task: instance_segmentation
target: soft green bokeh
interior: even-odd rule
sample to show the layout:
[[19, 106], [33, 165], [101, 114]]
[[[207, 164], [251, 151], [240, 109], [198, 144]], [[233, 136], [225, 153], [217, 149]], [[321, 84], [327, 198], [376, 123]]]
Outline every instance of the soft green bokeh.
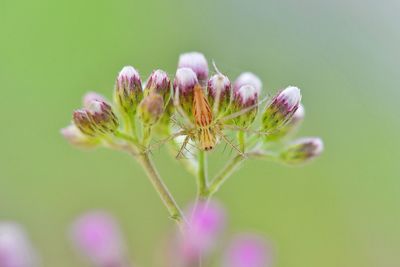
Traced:
[[[68, 145], [59, 134], [59, 129], [70, 121], [72, 110], [80, 106], [81, 97], [87, 90], [96, 90], [110, 97], [116, 73], [126, 64], [134, 65], [145, 78], [153, 68], [163, 68], [173, 75], [179, 53], [194, 50], [200, 51], [216, 61], [221, 70], [233, 77], [246, 70], [254, 71], [263, 79], [266, 92], [271, 93], [284, 86], [291, 84], [301, 87], [307, 115], [301, 134], [322, 136], [327, 147], [324, 155], [312, 164], [299, 168], [293, 168], [257, 161], [246, 164], [222, 189], [217, 196], [228, 207], [230, 222], [229, 232], [248, 230], [259, 232], [269, 237], [275, 245], [276, 258], [275, 267], [339, 266], [388, 267], [400, 266], [400, 122], [399, 118], [400, 78], [400, 5], [398, 1], [349, 0], [329, 1], [121, 1], [38, 0], [34, 1], [0, 0], [0, 113], [1, 129], [0, 152], [0, 220], [16, 220], [26, 226], [40, 254], [45, 267], [83, 266], [71, 250], [66, 238], [68, 225], [77, 214], [93, 208], [101, 208], [112, 212], [120, 221], [129, 244], [132, 257], [143, 266], [153, 266], [155, 248], [172, 224], [167, 218], [167, 214], [139, 166], [126, 155], [102, 149], [93, 152], [79, 151]], [[195, 182], [165, 152], [159, 152], [154, 156], [168, 184], [181, 204], [189, 201], [194, 192]], [[211, 170], [224, 163], [215, 154]]]

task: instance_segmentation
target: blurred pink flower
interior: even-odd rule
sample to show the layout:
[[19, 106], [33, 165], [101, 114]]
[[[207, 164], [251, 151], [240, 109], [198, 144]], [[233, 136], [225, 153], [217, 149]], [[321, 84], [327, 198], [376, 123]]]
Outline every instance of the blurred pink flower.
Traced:
[[223, 262], [223, 267], [267, 267], [271, 266], [271, 249], [267, 245], [264, 239], [257, 235], [251, 234], [241, 234], [234, 238], [227, 250], [224, 257]]
[[76, 220], [72, 227], [72, 239], [76, 247], [82, 254], [90, 259], [95, 266], [102, 267], [118, 267], [127, 266], [127, 262], [125, 254], [125, 248], [118, 225], [112, 216], [104, 212], [94, 211], [83, 215]]

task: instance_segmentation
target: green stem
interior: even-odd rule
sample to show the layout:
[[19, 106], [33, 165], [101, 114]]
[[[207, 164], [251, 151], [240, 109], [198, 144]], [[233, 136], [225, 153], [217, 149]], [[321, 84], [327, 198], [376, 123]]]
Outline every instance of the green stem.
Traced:
[[154, 165], [152, 161], [147, 154], [143, 154], [138, 157], [139, 161], [142, 165], [150, 181], [156, 190], [164, 204], [169, 212], [171, 218], [177, 222], [180, 227], [182, 227], [184, 222], [184, 217], [182, 212], [167, 187], [162, 180]]
[[198, 151], [198, 163], [197, 184], [197, 188], [198, 188], [197, 192], [197, 196], [198, 200], [204, 199], [207, 195], [208, 194], [207, 179], [207, 156], [205, 151], [199, 150]]
[[238, 155], [233, 158], [211, 182], [210, 187], [209, 185], [207, 197], [210, 198], [213, 194], [217, 192], [221, 186], [231, 175], [237, 168], [246, 158], [240, 155]]
[[239, 143], [240, 149], [244, 154], [245, 150], [245, 147], [246, 143], [245, 138], [245, 132], [241, 131], [240, 130], [237, 134], [238, 141]]
[[143, 135], [142, 144], [145, 148], [146, 147], [149, 145], [152, 133], [152, 129], [151, 126], [145, 125], [143, 127]]

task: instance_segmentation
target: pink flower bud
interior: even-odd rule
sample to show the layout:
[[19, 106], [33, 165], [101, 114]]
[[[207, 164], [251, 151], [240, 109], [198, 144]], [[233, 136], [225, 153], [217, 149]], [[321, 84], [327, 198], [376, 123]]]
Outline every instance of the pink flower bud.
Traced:
[[193, 95], [193, 91], [196, 84], [198, 84], [198, 80], [195, 73], [189, 68], [179, 68], [176, 73], [176, 75], [174, 81], [174, 90], [177, 91], [178, 89], [180, 97], [181, 96], [185, 96]]
[[205, 83], [207, 81], [208, 73], [208, 65], [207, 61], [205, 57], [202, 53], [196, 52], [192, 52], [188, 53], [185, 53], [180, 55], [178, 64], [178, 68], [189, 68], [193, 70], [197, 76], [197, 77], [201, 84]]
[[226, 111], [227, 107], [229, 106], [231, 95], [231, 84], [227, 76], [226, 76], [222, 74], [216, 74], [209, 79], [207, 89], [208, 87], [208, 98], [211, 105], [214, 106], [217, 99], [219, 100], [218, 107], [218, 111]]
[[291, 164], [299, 164], [304, 163], [317, 157], [323, 152], [324, 147], [322, 139], [315, 137], [307, 137], [303, 138], [299, 138], [290, 144], [282, 151], [280, 156], [282, 160], [286, 163]]
[[62, 129], [61, 128], [61, 133], [64, 138], [71, 144], [80, 148], [91, 148], [96, 146], [99, 142], [97, 139], [89, 137], [89, 136], [84, 134], [78, 129], [76, 125], [72, 124], [68, 126]]
[[260, 90], [255, 87], [251, 85], [243, 85], [243, 86], [238, 89], [238, 90], [234, 92], [234, 101], [239, 107], [244, 108], [249, 107], [256, 104], [258, 100], [260, 94]]
[[85, 94], [83, 98], [83, 105], [86, 109], [89, 105], [91, 101], [92, 102], [94, 100], [103, 102], [107, 102], [106, 98], [103, 96], [95, 92], [89, 92]]
[[267, 245], [265, 241], [260, 237], [256, 235], [248, 234], [243, 234], [236, 237], [232, 242], [228, 248], [225, 254], [224, 258], [223, 267], [266, 267], [271, 266], [271, 249]]
[[121, 112], [130, 116], [133, 116], [136, 112], [137, 105], [139, 104], [143, 97], [143, 93], [141, 81], [139, 73], [131, 66], [125, 66], [120, 72], [118, 76], [116, 81], [114, 98], [117, 105]]
[[271, 104], [265, 110], [262, 118], [263, 128], [264, 130], [272, 132], [272, 133], [278, 130], [288, 122], [299, 107], [301, 99], [300, 89], [294, 86], [290, 86], [285, 89], [277, 94], [272, 100]]
[[242, 86], [246, 85], [250, 85], [254, 87], [258, 92], [260, 92], [262, 88], [262, 83], [260, 79], [254, 74], [250, 72], [246, 72], [244, 73], [243, 73], [238, 77], [234, 83], [234, 87], [233, 91], [235, 92], [239, 90]]
[[37, 257], [35, 252], [25, 232], [20, 225], [10, 222], [0, 222], [0, 267], [33, 267], [37, 266]]
[[178, 246], [180, 251], [178, 255], [185, 264], [182, 266], [190, 266], [190, 264], [198, 261], [200, 257], [204, 257], [208, 255], [217, 244], [220, 236], [225, 227], [225, 213], [221, 206], [216, 202], [204, 203], [206, 202], [200, 202], [196, 207], [192, 206], [187, 212], [187, 216], [189, 219], [189, 224], [180, 237]]
[[166, 72], [162, 70], [157, 70], [153, 71], [148, 80], [146, 84], [146, 88], [150, 91], [149, 93], [154, 91], [155, 92], [163, 96], [168, 95], [169, 95], [170, 89], [170, 80]]
[[91, 212], [83, 215], [76, 220], [73, 225], [71, 235], [73, 243], [80, 253], [84, 256], [89, 258], [96, 267], [118, 267], [127, 266], [126, 261], [125, 248], [118, 225], [117, 224], [113, 217], [106, 213], [96, 211], [98, 212]]

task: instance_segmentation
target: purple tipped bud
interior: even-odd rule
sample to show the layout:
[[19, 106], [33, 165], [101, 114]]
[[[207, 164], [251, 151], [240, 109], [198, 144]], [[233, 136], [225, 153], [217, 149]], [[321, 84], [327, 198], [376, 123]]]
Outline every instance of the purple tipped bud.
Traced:
[[267, 141], [272, 141], [277, 140], [281, 138], [285, 138], [293, 136], [298, 130], [300, 127], [304, 119], [305, 113], [304, 107], [301, 103], [298, 108], [289, 121], [278, 130], [267, 135], [266, 138]]
[[157, 123], [161, 117], [164, 111], [164, 102], [162, 97], [158, 94], [155, 93], [151, 93], [143, 99], [139, 106], [139, 115], [143, 123], [147, 125], [153, 125]]
[[254, 74], [250, 72], [247, 72], [243, 73], [238, 77], [234, 83], [234, 87], [233, 91], [236, 92], [243, 86], [246, 85], [250, 85], [254, 87], [258, 92], [260, 92], [262, 88], [262, 83], [260, 79]]
[[120, 267], [127, 266], [126, 261], [125, 248], [118, 225], [117, 224], [113, 217], [103, 212], [91, 212], [79, 217], [72, 226], [71, 236], [74, 245], [83, 256], [89, 258], [95, 266], [102, 267]]
[[207, 61], [205, 57], [202, 53], [196, 52], [191, 52], [189, 53], [185, 53], [180, 55], [178, 64], [178, 68], [189, 68], [193, 70], [197, 76], [198, 79], [200, 83], [204, 85], [206, 83], [208, 75], [208, 65]]
[[300, 105], [301, 97], [300, 89], [294, 86], [290, 86], [285, 89], [277, 94], [272, 100], [271, 104], [268, 106], [264, 112], [262, 120], [263, 125], [263, 129], [272, 133], [278, 130], [288, 122], [292, 117]]
[[17, 224], [9, 222], [0, 222], [0, 267], [33, 267], [37, 266], [37, 257], [35, 252], [25, 232], [22, 227]]
[[119, 125], [118, 120], [116, 116], [113, 112], [111, 106], [106, 103], [101, 101], [94, 100], [88, 103], [88, 108], [75, 111], [73, 115], [73, 119], [74, 123], [79, 129], [83, 133], [90, 136], [97, 136], [97, 135], [113, 133], [117, 129]]
[[99, 144], [99, 140], [91, 137], [82, 133], [77, 127], [75, 124], [72, 124], [68, 126], [62, 129], [61, 128], [61, 133], [64, 138], [71, 144], [80, 148], [90, 148], [94, 147]]
[[167, 99], [164, 97], [169, 97], [170, 89], [170, 84], [171, 86], [170, 80], [166, 72], [162, 70], [156, 70], [154, 71], [153, 71], [148, 80], [146, 84], [146, 88], [149, 92], [147, 93], [151, 93], [154, 92], [159, 94], [163, 96], [165, 101]]
[[179, 104], [188, 114], [192, 114], [192, 110], [194, 94], [194, 87], [199, 84], [198, 80], [195, 73], [189, 68], [181, 68], [177, 70], [173, 85], [174, 89], [174, 102], [176, 94], [179, 94]]
[[218, 111], [226, 111], [231, 99], [231, 84], [227, 76], [226, 76], [222, 74], [216, 74], [209, 79], [207, 89], [208, 87], [208, 97], [209, 101], [212, 106], [218, 105]]
[[192, 266], [191, 264], [197, 263], [200, 257], [204, 257], [208, 255], [217, 244], [221, 234], [225, 227], [225, 213], [222, 207], [216, 202], [204, 203], [206, 202], [199, 202], [197, 207], [193, 206], [189, 209], [187, 215], [190, 219], [187, 227], [184, 231], [183, 235], [180, 235], [179, 243], [178, 245], [180, 252], [179, 251], [180, 259], [185, 263], [181, 266]]
[[121, 112], [126, 115], [133, 116], [136, 112], [137, 106], [143, 98], [143, 93], [141, 81], [139, 74], [132, 66], [125, 66], [120, 72], [118, 76], [116, 81], [114, 98], [117, 105]]
[[92, 102], [94, 100], [103, 102], [107, 102], [106, 98], [103, 96], [95, 92], [89, 92], [85, 94], [83, 98], [83, 105], [86, 109], [89, 105], [91, 101]]
[[319, 156], [322, 152], [324, 148], [323, 142], [320, 138], [316, 137], [309, 137], [307, 138], [301, 138], [295, 141], [289, 145], [281, 152], [280, 156], [282, 160], [286, 163], [291, 164], [299, 164], [304, 163]]
[[234, 239], [226, 252], [224, 259], [223, 267], [266, 267], [271, 266], [271, 249], [267, 245], [264, 239], [258, 236], [250, 234], [242, 234]]
[[[260, 94], [260, 90], [255, 87], [251, 85], [244, 85], [233, 93], [233, 98], [232, 113], [235, 113], [243, 111], [243, 113], [233, 119], [234, 123], [235, 124], [242, 127], [246, 127], [250, 126], [253, 122], [257, 114], [258, 108], [256, 105], [258, 103], [258, 99]], [[254, 106], [254, 108], [250, 107]]]

